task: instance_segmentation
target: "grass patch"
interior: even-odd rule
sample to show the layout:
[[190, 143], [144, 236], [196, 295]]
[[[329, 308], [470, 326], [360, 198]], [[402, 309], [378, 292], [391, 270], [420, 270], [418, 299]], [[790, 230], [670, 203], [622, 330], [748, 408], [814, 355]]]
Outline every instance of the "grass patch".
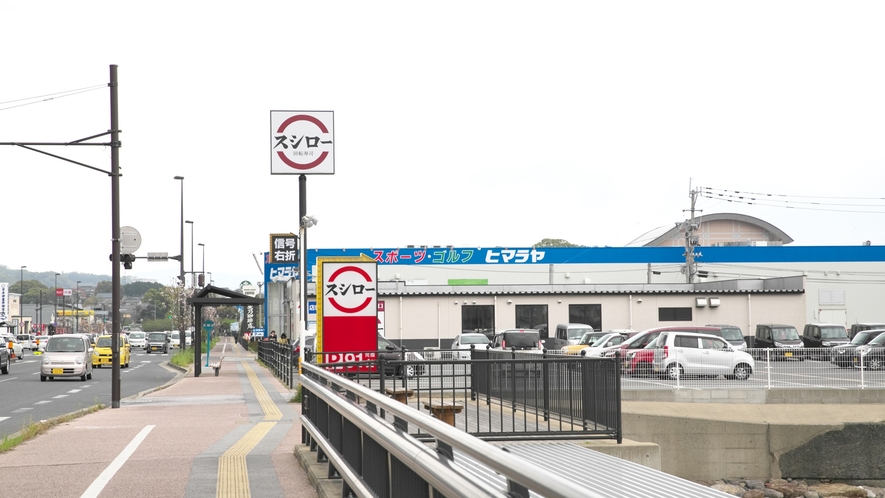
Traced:
[[15, 434], [5, 437], [0, 443], [0, 453], [11, 450], [19, 445], [40, 435], [46, 432], [53, 427], [95, 412], [105, 407], [105, 405], [97, 404], [70, 414], [65, 415], [48, 420], [29, 424], [21, 431]]
[[301, 403], [302, 401], [302, 387], [299, 385], [297, 389], [296, 393], [289, 401], [289, 403]]
[[[169, 362], [180, 367], [186, 368], [195, 362], [194, 356], [195, 350], [193, 346], [185, 350], [179, 350], [178, 352], [171, 356]], [[219, 338], [213, 338], [210, 342], [210, 351], [217, 343]]]

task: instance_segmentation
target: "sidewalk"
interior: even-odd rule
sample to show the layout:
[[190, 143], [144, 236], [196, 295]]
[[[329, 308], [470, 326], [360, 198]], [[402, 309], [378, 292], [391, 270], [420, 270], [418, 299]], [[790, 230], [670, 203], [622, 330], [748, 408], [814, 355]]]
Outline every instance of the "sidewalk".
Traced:
[[210, 361], [217, 361], [226, 346], [226, 356], [217, 378], [212, 369], [204, 367], [199, 379], [191, 371], [177, 377], [166, 387], [133, 399], [122, 400], [119, 409], [107, 408], [60, 425], [0, 456], [3, 496], [52, 497], [249, 497], [316, 497], [316, 493], [294, 454], [294, 449], [301, 439], [300, 404], [288, 403], [293, 394], [264, 368], [255, 363], [255, 355], [246, 351], [229, 337], [212, 349]]

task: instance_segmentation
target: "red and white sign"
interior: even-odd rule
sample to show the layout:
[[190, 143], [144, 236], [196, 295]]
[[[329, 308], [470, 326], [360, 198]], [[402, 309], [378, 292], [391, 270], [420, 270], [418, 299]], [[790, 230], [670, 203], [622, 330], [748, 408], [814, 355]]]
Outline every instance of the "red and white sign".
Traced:
[[317, 259], [317, 272], [318, 292], [322, 292], [322, 298], [317, 301], [317, 353], [325, 353], [317, 359], [324, 363], [330, 363], [352, 361], [372, 361], [375, 357], [374, 353], [366, 354], [377, 350], [377, 263], [371, 258], [330, 257]]
[[56, 288], [55, 290], [56, 292], [56, 296], [59, 297], [60, 297], [64, 295], [64, 289], [60, 288]]
[[332, 111], [271, 111], [271, 174], [334, 174], [334, 116]]

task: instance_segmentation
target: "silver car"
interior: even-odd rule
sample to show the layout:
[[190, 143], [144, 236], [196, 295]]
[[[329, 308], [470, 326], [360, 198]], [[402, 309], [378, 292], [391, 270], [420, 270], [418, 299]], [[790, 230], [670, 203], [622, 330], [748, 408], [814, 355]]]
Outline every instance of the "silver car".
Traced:
[[40, 377], [41, 381], [53, 380], [57, 377], [80, 377], [81, 382], [92, 378], [93, 367], [92, 362], [92, 349], [90, 339], [86, 334], [61, 334], [50, 337], [45, 346], [41, 367]]

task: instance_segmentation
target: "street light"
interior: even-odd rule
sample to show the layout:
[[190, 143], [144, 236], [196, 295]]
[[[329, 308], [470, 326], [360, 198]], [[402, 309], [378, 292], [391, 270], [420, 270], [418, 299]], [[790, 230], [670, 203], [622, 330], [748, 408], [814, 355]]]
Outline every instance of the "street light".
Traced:
[[79, 314], [79, 310], [80, 306], [79, 303], [80, 299], [79, 290], [79, 283], [81, 283], [81, 281], [76, 281], [76, 289], [77, 297], [76, 295], [77, 300], [76, 311], [75, 309], [76, 316], [74, 324], [75, 324], [74, 333], [78, 333]]
[[198, 244], [202, 249], [202, 260], [201, 275], [201, 279], [202, 281], [201, 286], [205, 287], [205, 244], [203, 243], [198, 243]]
[[[180, 246], [179, 259], [180, 269], [179, 278], [182, 292], [184, 291], [185, 285], [184, 260], [184, 211], [183, 188], [184, 176], [174, 176], [174, 179], [180, 181]], [[179, 306], [179, 313], [181, 326], [179, 332], [179, 343], [182, 351], [185, 349], [185, 340], [184, 302], [180, 299]]]
[[191, 225], [191, 238], [190, 236], [191, 244], [191, 261], [190, 272], [192, 279], [192, 288], [195, 287], [194, 282], [193, 265], [194, 249], [193, 251], [194, 237], [193, 238], [194, 231], [194, 222], [190, 220], [187, 220], [184, 222]]
[[301, 218], [301, 222], [299, 228], [299, 243], [300, 247], [299, 264], [299, 273], [301, 304], [300, 322], [301, 328], [299, 335], [300, 346], [300, 361], [304, 363], [305, 347], [305, 333], [307, 329], [307, 316], [308, 312], [307, 289], [307, 276], [308, 272], [307, 268], [306, 247], [305, 240], [307, 228], [315, 226], [319, 221], [313, 216], [306, 215]]
[[23, 320], [23, 306], [24, 302], [23, 277], [23, 272], [28, 266], [21, 266], [20, 271], [20, 288], [19, 311], [19, 328], [18, 333], [26, 333], [22, 329], [24, 321]]

